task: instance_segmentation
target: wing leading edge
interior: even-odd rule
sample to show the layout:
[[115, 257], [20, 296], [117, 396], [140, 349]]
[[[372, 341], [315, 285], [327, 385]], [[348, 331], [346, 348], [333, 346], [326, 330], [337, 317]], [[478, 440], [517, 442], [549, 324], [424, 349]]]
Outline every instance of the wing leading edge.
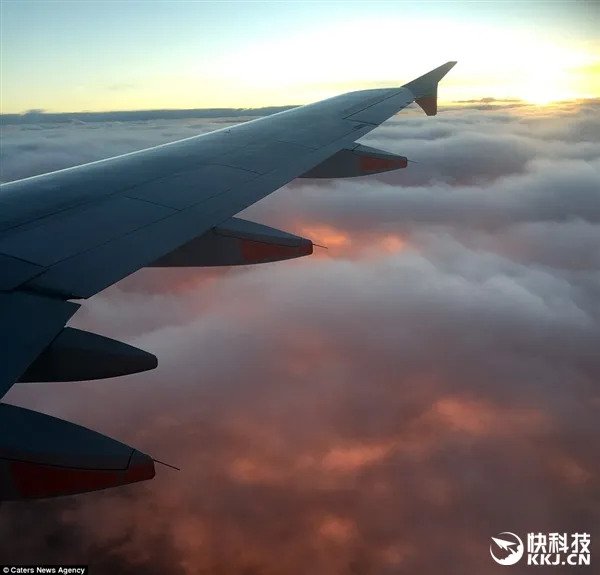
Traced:
[[[449, 62], [400, 87], [352, 92], [221, 130], [145, 150], [5, 184], [0, 189], [0, 399], [16, 381], [65, 381], [109, 377], [155, 368], [156, 357], [111, 339], [64, 327], [80, 306], [68, 300], [88, 298], [145, 266], [244, 265], [300, 257], [313, 253], [310, 240], [232, 217], [298, 177], [354, 177], [406, 167], [406, 158], [360, 145], [356, 141], [414, 101], [429, 115], [437, 114], [437, 84], [457, 62]], [[1, 404], [10, 420], [0, 436], [0, 499], [32, 498], [83, 492], [153, 478], [153, 459], [116, 441], [25, 410], [8, 410]], [[51, 488], [30, 481], [36, 474], [53, 482]], [[132, 453], [143, 463], [143, 472], [132, 471]], [[112, 452], [130, 457], [112, 468], [105, 462], [119, 460]], [[39, 440], [23, 443], [24, 426]], [[89, 457], [87, 467], [77, 460], [84, 452]]]

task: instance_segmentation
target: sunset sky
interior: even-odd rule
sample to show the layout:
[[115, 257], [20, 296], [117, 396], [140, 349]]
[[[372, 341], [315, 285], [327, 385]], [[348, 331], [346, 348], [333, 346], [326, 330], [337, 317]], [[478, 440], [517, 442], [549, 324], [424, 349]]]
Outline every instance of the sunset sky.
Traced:
[[536, 103], [600, 95], [599, 4], [593, 0], [548, 1], [369, 2], [258, 2], [100, 1], [4, 0], [0, 3], [1, 17], [2, 113], [19, 113], [36, 108], [56, 112], [215, 107], [255, 107], [305, 103], [354, 89], [402, 84], [445, 61], [456, 59], [460, 64], [443, 84], [441, 99], [446, 101], [487, 97], [524, 99]]

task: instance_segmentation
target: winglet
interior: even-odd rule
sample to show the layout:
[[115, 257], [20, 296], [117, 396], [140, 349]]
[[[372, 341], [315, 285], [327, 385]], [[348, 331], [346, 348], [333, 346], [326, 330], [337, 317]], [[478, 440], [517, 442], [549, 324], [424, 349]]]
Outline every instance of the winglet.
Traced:
[[415, 101], [423, 110], [429, 116], [433, 116], [437, 114], [437, 90], [439, 81], [456, 65], [457, 61], [450, 61], [443, 65], [404, 85], [403, 87], [411, 91], [415, 97]]

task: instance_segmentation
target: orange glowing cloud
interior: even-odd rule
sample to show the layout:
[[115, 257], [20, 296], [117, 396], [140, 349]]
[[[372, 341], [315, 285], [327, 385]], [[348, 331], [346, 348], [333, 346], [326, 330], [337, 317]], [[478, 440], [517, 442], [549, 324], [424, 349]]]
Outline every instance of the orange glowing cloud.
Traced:
[[547, 430], [550, 424], [546, 415], [534, 409], [506, 409], [486, 401], [467, 400], [454, 397], [446, 397], [438, 400], [432, 407], [431, 415], [450, 429], [475, 435], [513, 434], [517, 432], [537, 432]]
[[306, 226], [301, 228], [301, 234], [311, 239], [315, 243], [322, 245], [329, 248], [333, 247], [337, 248], [350, 246], [352, 242], [351, 237], [345, 233], [332, 228], [323, 226], [317, 227], [312, 227]]

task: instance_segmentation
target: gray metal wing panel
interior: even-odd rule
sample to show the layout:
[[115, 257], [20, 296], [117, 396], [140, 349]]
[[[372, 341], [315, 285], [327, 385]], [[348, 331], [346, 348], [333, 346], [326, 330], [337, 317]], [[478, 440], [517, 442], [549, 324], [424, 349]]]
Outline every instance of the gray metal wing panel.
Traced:
[[[351, 115], [375, 104], [383, 100], [397, 92], [398, 88], [393, 89], [380, 89], [370, 90], [367, 92], [362, 92], [363, 97], [341, 112], [343, 117], [347, 117]], [[368, 99], [364, 99], [366, 95]]]
[[276, 140], [258, 142], [247, 146], [240, 150], [223, 155], [218, 158], [219, 163], [241, 169], [248, 170], [258, 173], [264, 174], [274, 169], [278, 166], [288, 162], [299, 156], [312, 152], [316, 148], [298, 144]]
[[180, 210], [188, 208], [200, 202], [240, 184], [258, 177], [257, 173], [228, 166], [207, 164], [182, 173], [174, 174], [124, 192], [127, 197], [143, 200]]
[[53, 216], [71, 208], [91, 203], [141, 184], [152, 181], [200, 162], [200, 158], [190, 160], [186, 146], [187, 140], [169, 148], [175, 153], [170, 160], [157, 153], [156, 149], [92, 163], [79, 168], [67, 169], [2, 185], [0, 189], [0, 230], [5, 230], [30, 223], [42, 218]]
[[0, 240], [0, 253], [22, 259], [41, 266], [48, 266], [118, 237], [173, 214], [175, 210], [162, 206], [134, 199], [116, 196], [82, 209], [75, 209], [59, 217], [50, 218], [45, 223]]
[[406, 89], [400, 89], [384, 99], [348, 116], [345, 118], [358, 122], [366, 122], [376, 126], [380, 124], [414, 101], [415, 97], [412, 92]]
[[20, 285], [44, 271], [44, 268], [16, 258], [0, 254], [0, 291], [9, 291], [14, 289]]
[[167, 176], [196, 168], [232, 151], [241, 149], [253, 142], [259, 142], [269, 130], [269, 122], [257, 122], [253, 130], [234, 130], [228, 128], [108, 159], [4, 184], [0, 188], [0, 237], [3, 231], [33, 223], [42, 218], [49, 217], [71, 208], [87, 204], [150, 182], [157, 181]]
[[[318, 148], [329, 144], [353, 133], [365, 125], [356, 122], [335, 120], [325, 118], [318, 122], [312, 123], [307, 123], [298, 126], [279, 137], [284, 141], [302, 145], [309, 145]], [[356, 134], [353, 139], [359, 138]]]

